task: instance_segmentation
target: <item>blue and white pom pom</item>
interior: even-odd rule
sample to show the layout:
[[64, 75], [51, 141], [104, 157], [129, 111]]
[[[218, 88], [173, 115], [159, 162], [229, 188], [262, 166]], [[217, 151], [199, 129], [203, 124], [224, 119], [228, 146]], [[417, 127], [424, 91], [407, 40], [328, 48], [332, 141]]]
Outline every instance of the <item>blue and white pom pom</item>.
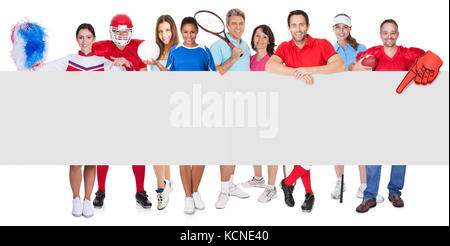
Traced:
[[11, 39], [13, 43], [13, 48], [11, 52], [11, 57], [14, 61], [19, 70], [30, 70], [33, 66], [37, 66], [42, 63], [45, 59], [47, 55], [47, 36], [45, 32], [43, 27], [35, 23], [27, 22], [22, 21], [18, 23], [13, 27], [11, 35]]

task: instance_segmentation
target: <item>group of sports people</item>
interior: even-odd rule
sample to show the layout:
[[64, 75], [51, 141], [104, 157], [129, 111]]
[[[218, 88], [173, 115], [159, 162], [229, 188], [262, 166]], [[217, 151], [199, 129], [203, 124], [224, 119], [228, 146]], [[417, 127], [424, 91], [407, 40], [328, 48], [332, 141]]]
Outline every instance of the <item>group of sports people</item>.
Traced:
[[[373, 68], [361, 65], [360, 58], [367, 54], [375, 56], [378, 62], [375, 71], [408, 71], [425, 51], [417, 48], [408, 48], [395, 44], [399, 36], [398, 24], [392, 19], [384, 20], [380, 26], [380, 36], [383, 44], [368, 49], [351, 36], [352, 25], [350, 17], [345, 14], [339, 14], [335, 16], [332, 27], [337, 39], [334, 46], [325, 39], [311, 37], [308, 33], [310, 27], [308, 14], [301, 10], [291, 11], [287, 17], [287, 26], [293, 38], [289, 41], [283, 42], [276, 47], [274, 34], [268, 25], [260, 25], [254, 28], [251, 40], [251, 46], [241, 38], [245, 29], [245, 13], [239, 9], [230, 9], [226, 15], [227, 37], [236, 48], [232, 49], [224, 40], [220, 39], [213, 43], [210, 48], [197, 43], [196, 39], [199, 29], [197, 22], [193, 17], [187, 17], [182, 20], [180, 30], [183, 42], [180, 43], [177, 26], [171, 15], [163, 15], [158, 18], [155, 29], [155, 40], [160, 49], [159, 57], [154, 60], [141, 60], [137, 53], [138, 46], [144, 40], [132, 39], [133, 27], [131, 19], [126, 15], [120, 14], [113, 17], [110, 26], [111, 40], [95, 41], [95, 31], [91, 24], [84, 23], [79, 26], [76, 32], [76, 39], [80, 47], [78, 54], [68, 56], [61, 59], [34, 67], [34, 70], [101, 71], [147, 71], [147, 65], [153, 71], [216, 71], [223, 75], [229, 71], [267, 71], [291, 76], [308, 84], [314, 84], [314, 74], [319, 73], [329, 74], [345, 71], [369, 71]], [[83, 174], [79, 165], [71, 165], [70, 170], [70, 179], [73, 195], [73, 204], [72, 215], [90, 217], [95, 213], [93, 207], [102, 207], [105, 199], [105, 187], [108, 165], [85, 165]], [[365, 212], [385, 199], [378, 193], [381, 165], [359, 166], [361, 184], [357, 191], [357, 196], [363, 199], [361, 204], [356, 208], [356, 212]], [[300, 177], [305, 190], [305, 197], [301, 207], [302, 211], [309, 212], [313, 209], [315, 197], [311, 185], [311, 166], [296, 164], [293, 170], [280, 184], [283, 191], [286, 204], [292, 207], [295, 203], [293, 196], [294, 184]], [[180, 173], [185, 193], [184, 213], [191, 214], [205, 206], [198, 191], [205, 165], [180, 165]], [[220, 165], [221, 190], [214, 207], [218, 209], [225, 208], [230, 196], [246, 198], [250, 195], [238, 187], [234, 181], [235, 165]], [[275, 185], [278, 165], [268, 165], [268, 183], [264, 180], [261, 166], [254, 165], [254, 175], [249, 181], [242, 183], [242, 187], [256, 187], [265, 188], [258, 201], [265, 203], [277, 197], [277, 191]], [[169, 193], [173, 190], [169, 165], [153, 165], [157, 180], [156, 192], [159, 210], [164, 209], [169, 203]], [[389, 199], [395, 207], [404, 207], [401, 192], [404, 182], [406, 165], [393, 165], [388, 187]], [[150, 208], [152, 205], [144, 188], [145, 165], [132, 165], [136, 183], [135, 201], [145, 208]], [[339, 199], [345, 187], [341, 179], [343, 166], [336, 165], [335, 169], [337, 177], [336, 185], [331, 194], [332, 199]], [[81, 177], [84, 176], [85, 195], [82, 202], [80, 196]], [[97, 174], [98, 190], [91, 204], [91, 196]], [[256, 52], [253, 56], [250, 47]]]

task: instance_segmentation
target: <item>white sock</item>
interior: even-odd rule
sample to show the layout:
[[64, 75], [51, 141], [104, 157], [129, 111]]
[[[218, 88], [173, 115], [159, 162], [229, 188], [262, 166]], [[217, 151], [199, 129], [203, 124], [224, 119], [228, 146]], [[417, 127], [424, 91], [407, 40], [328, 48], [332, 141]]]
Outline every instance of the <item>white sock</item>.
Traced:
[[227, 182], [221, 182], [221, 192], [227, 194], [229, 194], [229, 187], [230, 183], [229, 181]]
[[361, 183], [360, 187], [364, 189], [366, 189], [367, 188], [367, 184], [365, 183]]
[[260, 180], [264, 178], [262, 177], [255, 176], [253, 177], [257, 180]]
[[230, 178], [229, 182], [232, 183], [233, 183], [234, 179], [234, 175], [232, 174], [230, 177]]
[[341, 182], [342, 178], [343, 177], [339, 177], [338, 179], [337, 177], [337, 181]]
[[275, 188], [275, 186], [273, 185], [268, 184], [266, 187], [272, 190], [276, 189]]

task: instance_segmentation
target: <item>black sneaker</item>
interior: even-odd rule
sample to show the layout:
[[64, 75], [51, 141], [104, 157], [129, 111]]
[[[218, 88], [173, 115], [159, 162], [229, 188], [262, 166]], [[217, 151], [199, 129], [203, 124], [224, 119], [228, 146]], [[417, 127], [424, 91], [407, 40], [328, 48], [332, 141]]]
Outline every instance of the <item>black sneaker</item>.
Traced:
[[285, 179], [283, 179], [280, 184], [282, 191], [283, 189], [285, 199], [285, 203], [290, 207], [293, 207], [295, 204], [294, 197], [293, 199], [293, 194], [294, 186], [287, 186], [284, 182]]
[[136, 202], [140, 204], [143, 208], [149, 208], [153, 205], [152, 204], [148, 199], [148, 195], [147, 195], [145, 190], [143, 191], [139, 191], [141, 192], [136, 193], [135, 198], [136, 198]]
[[311, 212], [311, 211], [313, 208], [314, 203], [315, 199], [314, 195], [312, 193], [308, 193], [305, 195], [305, 199], [301, 207], [302, 211], [305, 212]]
[[97, 208], [102, 208], [102, 207], [104, 203], [105, 196], [105, 192], [103, 191], [98, 190], [95, 194], [96, 196], [93, 202], [94, 207]]

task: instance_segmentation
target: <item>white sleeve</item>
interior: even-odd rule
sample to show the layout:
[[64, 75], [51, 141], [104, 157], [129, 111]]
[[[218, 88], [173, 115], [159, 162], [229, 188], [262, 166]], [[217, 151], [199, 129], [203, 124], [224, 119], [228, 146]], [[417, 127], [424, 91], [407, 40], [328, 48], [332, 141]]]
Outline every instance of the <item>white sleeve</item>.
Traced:
[[64, 71], [67, 69], [69, 60], [68, 56], [67, 56], [51, 62], [41, 64], [41, 65], [31, 68], [35, 71]]
[[112, 62], [109, 60], [105, 58], [103, 58], [104, 60], [104, 70], [107, 71], [126, 71], [126, 69], [122, 66], [112, 66]]

